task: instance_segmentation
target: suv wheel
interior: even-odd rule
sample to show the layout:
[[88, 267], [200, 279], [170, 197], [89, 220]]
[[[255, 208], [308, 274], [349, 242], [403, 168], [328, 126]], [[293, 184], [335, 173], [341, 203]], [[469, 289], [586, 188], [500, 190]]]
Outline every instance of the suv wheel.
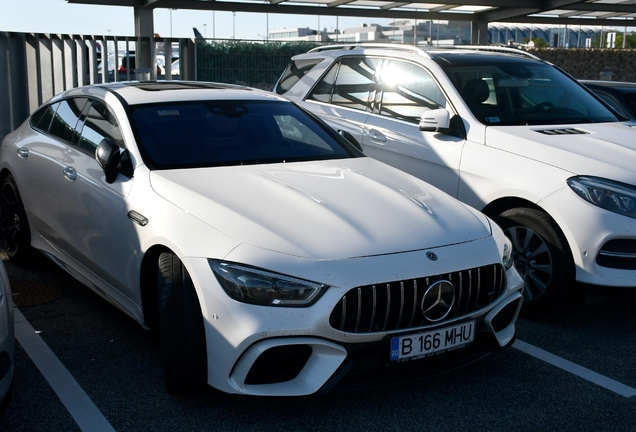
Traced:
[[513, 259], [516, 268], [524, 280], [524, 302], [523, 311], [530, 315], [534, 315], [545, 312], [562, 304], [567, 301], [574, 282], [573, 273], [573, 261], [569, 247], [564, 236], [554, 220], [544, 212], [528, 208], [515, 208], [504, 211], [495, 220], [510, 239], [513, 245]]

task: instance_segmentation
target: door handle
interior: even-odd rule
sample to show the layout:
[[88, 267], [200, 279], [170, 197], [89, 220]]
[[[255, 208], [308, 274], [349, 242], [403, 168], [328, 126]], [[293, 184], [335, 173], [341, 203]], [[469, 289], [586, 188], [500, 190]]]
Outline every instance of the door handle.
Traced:
[[69, 180], [70, 181], [75, 181], [77, 178], [77, 173], [74, 167], [65, 167], [63, 171], [65, 178]]
[[387, 139], [385, 135], [378, 131], [374, 129], [370, 129], [369, 132], [369, 137], [374, 141], [380, 143], [386, 143]]
[[17, 149], [18, 156], [21, 158], [26, 158], [29, 156], [29, 152], [28, 148], [24, 147], [22, 147]]

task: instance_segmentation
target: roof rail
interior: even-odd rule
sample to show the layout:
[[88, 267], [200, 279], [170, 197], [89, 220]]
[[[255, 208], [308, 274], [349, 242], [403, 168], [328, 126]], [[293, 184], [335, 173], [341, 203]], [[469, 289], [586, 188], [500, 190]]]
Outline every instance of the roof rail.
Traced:
[[514, 54], [527, 57], [538, 60], [542, 59], [526, 51], [516, 48], [492, 45], [455, 45], [433, 46], [420, 47], [409, 45], [385, 43], [355, 43], [351, 44], [326, 45], [314, 48], [307, 52], [320, 52], [332, 50], [349, 50], [370, 48], [381, 49], [386, 49], [410, 52], [430, 57], [429, 52], [442, 49], [461, 49], [505, 53]]
[[427, 56], [429, 54], [423, 49], [415, 46], [402, 44], [380, 43], [356, 43], [354, 44], [326, 45], [317, 47], [310, 50], [307, 52], [319, 52], [333, 50], [343, 50], [366, 49], [370, 48], [379, 49], [386, 49], [411, 52]]
[[526, 51], [517, 48], [492, 45], [454, 45], [455, 48], [482, 51], [495, 52], [515, 54], [524, 56], [538, 60], [542, 60], [540, 58]]

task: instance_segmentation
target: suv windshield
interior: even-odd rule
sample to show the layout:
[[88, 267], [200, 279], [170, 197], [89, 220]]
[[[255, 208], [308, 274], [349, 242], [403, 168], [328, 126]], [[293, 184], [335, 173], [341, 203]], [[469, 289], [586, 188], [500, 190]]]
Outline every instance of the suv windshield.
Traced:
[[162, 169], [302, 161], [347, 158], [361, 155], [335, 133], [291, 103], [277, 102], [226, 100], [222, 101], [205, 101], [144, 105], [133, 108], [132, 118], [139, 146], [145, 161], [151, 168]]
[[578, 123], [613, 122], [620, 121], [612, 112], [575, 81], [553, 66], [536, 61], [510, 58], [497, 59], [490, 56], [466, 55], [464, 59], [455, 55], [449, 63], [438, 57], [437, 62], [445, 71], [475, 116], [483, 123], [490, 125], [548, 125]]

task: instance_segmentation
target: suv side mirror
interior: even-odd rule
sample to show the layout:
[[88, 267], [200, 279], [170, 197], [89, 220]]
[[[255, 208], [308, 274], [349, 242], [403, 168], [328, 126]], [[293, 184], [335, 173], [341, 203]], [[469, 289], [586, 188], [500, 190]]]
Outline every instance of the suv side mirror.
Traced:
[[450, 125], [450, 113], [446, 109], [442, 108], [425, 112], [421, 115], [419, 123], [419, 127], [420, 131], [429, 132], [436, 132], [442, 129], [448, 129]]
[[118, 146], [108, 138], [104, 138], [99, 144], [95, 153], [96, 160], [105, 173], [107, 183], [113, 183], [117, 177], [118, 173], [118, 167], [121, 161], [122, 155], [121, 157], [120, 147]]

